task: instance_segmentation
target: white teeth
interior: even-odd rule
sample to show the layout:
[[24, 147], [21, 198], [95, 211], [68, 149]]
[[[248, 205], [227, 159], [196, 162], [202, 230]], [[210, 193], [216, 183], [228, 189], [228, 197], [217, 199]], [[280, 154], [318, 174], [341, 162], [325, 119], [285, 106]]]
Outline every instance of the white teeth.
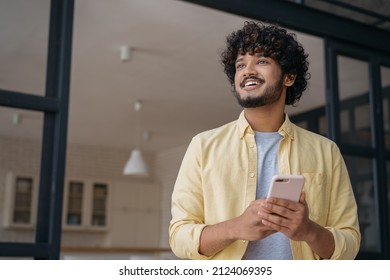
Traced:
[[254, 81], [247, 81], [249, 82], [245, 83], [245, 87], [246, 86], [258, 85], [258, 83]]

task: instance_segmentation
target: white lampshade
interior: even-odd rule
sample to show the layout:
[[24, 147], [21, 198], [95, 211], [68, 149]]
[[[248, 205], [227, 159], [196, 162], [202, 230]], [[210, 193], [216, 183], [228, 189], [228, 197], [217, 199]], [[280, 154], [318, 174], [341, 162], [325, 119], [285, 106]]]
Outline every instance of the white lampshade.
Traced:
[[133, 149], [131, 153], [130, 157], [125, 166], [123, 172], [124, 175], [148, 176], [148, 171], [147, 166], [143, 158], [140, 150], [138, 149]]

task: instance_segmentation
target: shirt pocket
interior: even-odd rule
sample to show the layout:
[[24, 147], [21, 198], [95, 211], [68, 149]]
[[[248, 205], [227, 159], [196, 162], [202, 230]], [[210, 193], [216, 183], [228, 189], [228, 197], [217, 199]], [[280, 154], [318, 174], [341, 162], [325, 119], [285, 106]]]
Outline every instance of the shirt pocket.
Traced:
[[330, 196], [326, 181], [326, 176], [322, 173], [301, 173], [305, 178], [304, 188], [306, 200], [309, 210], [309, 218], [322, 226], [326, 226], [326, 218], [328, 214], [329, 204], [329, 198]]

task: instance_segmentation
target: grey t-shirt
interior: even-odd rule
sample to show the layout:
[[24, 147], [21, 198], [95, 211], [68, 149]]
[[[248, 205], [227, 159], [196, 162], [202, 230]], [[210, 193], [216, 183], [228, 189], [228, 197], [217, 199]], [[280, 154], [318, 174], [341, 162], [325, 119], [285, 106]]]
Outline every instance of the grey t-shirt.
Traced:
[[[258, 152], [258, 173], [257, 184], [256, 199], [266, 197], [267, 195], [271, 180], [273, 176], [278, 174], [278, 149], [282, 136], [277, 132], [264, 133], [256, 132], [255, 136]], [[289, 239], [284, 234], [277, 232], [261, 240], [249, 242], [247, 249], [242, 259], [279, 260], [292, 260], [292, 254]]]

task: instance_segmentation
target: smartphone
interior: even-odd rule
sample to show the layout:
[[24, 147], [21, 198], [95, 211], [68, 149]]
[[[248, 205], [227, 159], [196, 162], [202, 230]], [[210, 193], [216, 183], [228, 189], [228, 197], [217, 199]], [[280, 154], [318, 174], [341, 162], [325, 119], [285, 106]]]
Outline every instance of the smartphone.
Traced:
[[275, 175], [272, 179], [271, 183], [267, 197], [273, 197], [291, 200], [291, 201], [298, 202], [300, 197], [301, 192], [304, 184], [304, 177], [301, 175]]

